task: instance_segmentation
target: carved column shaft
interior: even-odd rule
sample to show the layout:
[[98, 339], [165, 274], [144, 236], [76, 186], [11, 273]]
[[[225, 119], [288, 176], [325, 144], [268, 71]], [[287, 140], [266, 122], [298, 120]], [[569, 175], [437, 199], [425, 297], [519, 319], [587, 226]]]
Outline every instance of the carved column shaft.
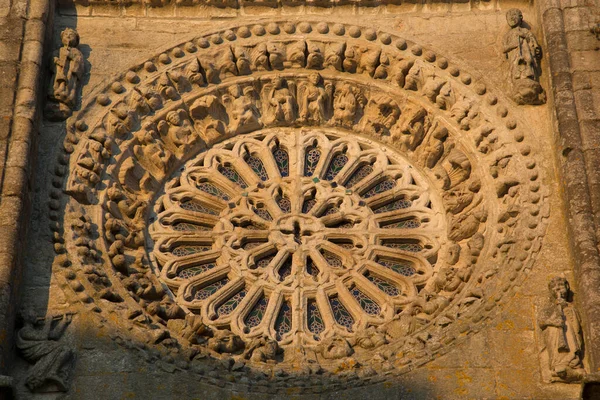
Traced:
[[[22, 246], [29, 201], [29, 173], [31, 162], [30, 150], [35, 146], [34, 141], [38, 115], [35, 105], [39, 92], [46, 24], [49, 13], [49, 2], [45, 0], [31, 0], [27, 12], [21, 52], [14, 55], [14, 61], [19, 64], [19, 73], [16, 86], [12, 117], [9, 121], [8, 135], [6, 141], [0, 139], [0, 171], [3, 178], [0, 183], [0, 375], [8, 372], [7, 361], [12, 345], [12, 335], [15, 317], [18, 307], [18, 290], [20, 282]], [[17, 36], [22, 36], [22, 21], [15, 21], [14, 30]], [[11, 12], [19, 20], [17, 8], [27, 9], [24, 5], [17, 2]], [[3, 90], [2, 94], [12, 98], [11, 90]]]
[[593, 139], [590, 134], [580, 129], [577, 106], [575, 102], [570, 60], [568, 50], [562, 12], [559, 1], [547, 0], [538, 3], [546, 42], [552, 83], [556, 123], [557, 156], [559, 161], [563, 178], [565, 201], [568, 214], [569, 238], [573, 254], [576, 284], [579, 295], [576, 300], [579, 304], [585, 321], [587, 345], [586, 350], [589, 356], [590, 370], [597, 371], [600, 366], [600, 255], [598, 251], [598, 226], [600, 226], [600, 192], [600, 172], [597, 167], [597, 150], [586, 151]]

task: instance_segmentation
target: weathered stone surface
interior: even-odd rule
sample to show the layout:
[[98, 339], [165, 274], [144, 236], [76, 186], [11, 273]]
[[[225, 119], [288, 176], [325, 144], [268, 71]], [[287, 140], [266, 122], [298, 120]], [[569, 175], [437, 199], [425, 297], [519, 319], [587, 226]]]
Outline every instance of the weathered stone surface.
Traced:
[[[42, 397], [45, 391], [61, 391], [76, 399], [137, 397], [160, 398], [313, 398], [579, 398], [581, 379], [594, 380], [600, 357], [600, 214], [598, 41], [590, 30], [596, 6], [585, 0], [545, 0], [534, 3], [450, 2], [144, 2], [118, 3], [33, 0], [14, 5], [16, 18], [0, 22], [0, 86], [9, 93], [0, 100], [0, 340], [2, 375], [11, 372], [16, 398]], [[564, 363], [553, 363], [559, 315], [565, 332], [582, 331], [580, 348], [568, 337], [569, 352], [580, 358], [563, 372]], [[548, 306], [548, 281], [571, 281], [573, 296]], [[521, 8], [524, 22], [507, 27], [505, 13], [513, 6]], [[52, 336], [33, 326], [35, 315], [46, 317], [46, 328], [61, 326]], [[45, 37], [48, 15], [54, 30]]]

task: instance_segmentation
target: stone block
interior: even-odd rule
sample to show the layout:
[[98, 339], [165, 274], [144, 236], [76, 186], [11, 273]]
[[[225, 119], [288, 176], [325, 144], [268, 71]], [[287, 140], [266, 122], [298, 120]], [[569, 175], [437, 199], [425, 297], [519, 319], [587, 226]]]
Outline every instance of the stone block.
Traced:
[[573, 90], [577, 91], [582, 90], [588, 90], [592, 89], [592, 77], [590, 73], [586, 71], [574, 71], [572, 75]]
[[569, 51], [597, 51], [600, 47], [600, 41], [588, 30], [582, 31], [575, 31], [566, 33], [566, 37]]
[[14, 227], [16, 223], [21, 221], [21, 217], [23, 210], [23, 205], [21, 199], [17, 197], [3, 197], [0, 203], [0, 227]]
[[16, 39], [5, 39], [0, 41], [0, 62], [13, 61], [18, 61], [20, 56], [20, 51], [21, 41]]
[[26, 170], [20, 167], [7, 167], [4, 171], [4, 178], [2, 190], [2, 196], [19, 196], [27, 186], [28, 181], [27, 174]]
[[15, 248], [18, 242], [18, 238], [17, 233], [15, 228], [19, 221], [19, 215], [13, 215], [15, 217], [12, 225], [4, 225], [0, 226], [0, 253], [10, 253], [15, 251]]
[[593, 90], [579, 90], [574, 93], [575, 102], [577, 109], [578, 118], [585, 120], [592, 120], [600, 118], [600, 104], [595, 104], [594, 101]]
[[94, 17], [100, 17], [98, 16], [107, 17], [117, 17], [122, 15], [122, 7], [117, 4], [112, 4], [94, 3], [91, 8], [91, 15]]
[[591, 14], [589, 8], [585, 7], [577, 7], [573, 8], [568, 8], [563, 10], [565, 32], [580, 31], [589, 31], [589, 25], [592, 21], [591, 20]]

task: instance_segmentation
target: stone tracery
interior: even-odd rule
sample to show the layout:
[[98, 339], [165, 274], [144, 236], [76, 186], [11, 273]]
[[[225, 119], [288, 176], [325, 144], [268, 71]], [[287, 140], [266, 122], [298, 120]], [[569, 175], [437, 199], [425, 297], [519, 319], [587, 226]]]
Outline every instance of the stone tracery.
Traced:
[[[127, 301], [127, 319], [140, 326], [164, 325], [174, 337], [187, 338], [192, 325], [176, 328], [187, 312], [197, 313], [214, 331], [207, 348], [217, 353], [240, 351], [242, 337], [266, 344], [274, 338], [284, 347], [300, 337], [322, 343], [322, 362], [351, 354], [369, 366], [371, 349], [380, 345], [403, 350], [403, 356], [385, 361], [399, 367], [440, 353], [496, 305], [537, 250], [547, 211], [534, 154], [507, 108], [483, 84], [444, 59], [392, 35], [366, 30], [335, 24], [313, 32], [311, 23], [283, 24], [243, 26], [186, 42], [132, 69], [108, 87], [99, 89], [69, 127], [59, 165], [69, 167], [65, 191], [72, 196], [65, 213], [64, 240], [61, 229], [53, 226], [57, 252], [73, 254], [56, 259], [70, 270], [64, 281], [92, 308], [99, 297], [114, 303]], [[335, 290], [306, 299], [303, 314], [297, 311], [299, 299], [291, 289], [299, 277], [317, 292], [335, 280]], [[339, 232], [300, 259], [289, 249], [304, 248], [316, 230]], [[409, 175], [417, 186], [428, 187], [415, 198], [397, 197], [406, 186]], [[324, 279], [337, 270], [349, 274], [363, 267], [360, 280]], [[259, 271], [268, 271], [260, 291], [246, 285]], [[353, 342], [326, 339], [334, 325]], [[228, 271], [231, 264], [246, 268], [242, 278]], [[156, 258], [160, 271], [155, 273], [144, 244]], [[362, 228], [375, 220], [379, 224], [376, 234]], [[174, 298], [156, 279], [157, 275], [178, 295]], [[416, 205], [415, 218], [397, 218], [396, 213], [411, 213]], [[366, 331], [382, 340], [362, 341]], [[284, 350], [283, 364], [293, 362]], [[103, 241], [91, 240], [96, 230]], [[51, 219], [59, 219], [54, 204]], [[102, 309], [121, 312], [103, 303]], [[397, 232], [419, 232], [404, 237]], [[319, 218], [299, 219], [311, 213]], [[477, 262], [483, 254], [487, 265]]]
[[[157, 204], [159, 213], [150, 233], [155, 241], [152, 247], [161, 268], [160, 277], [176, 291], [182, 304], [216, 326], [228, 326], [241, 335], [257, 333], [252, 324], [242, 322], [261, 296], [269, 297], [268, 304], [276, 304], [270, 323], [266, 314], [260, 321], [263, 335], [285, 337], [281, 332], [270, 333], [280, 319], [286, 322], [286, 335], [297, 324], [296, 335], [287, 339], [297, 343], [315, 342], [308, 323], [310, 318], [320, 319], [323, 335], [344, 334], [362, 329], [370, 322], [379, 325], [388, 320], [418, 293], [417, 287], [431, 277], [433, 270], [429, 260], [434, 260], [439, 248], [439, 237], [444, 230], [441, 205], [435, 206], [427, 179], [401, 157], [354, 136], [335, 137], [331, 132], [317, 133], [279, 130], [225, 142], [189, 162], [182, 173], [173, 179]], [[345, 323], [337, 317], [331, 299], [337, 295], [353, 324]], [[311, 317], [304, 311], [308, 303], [313, 304]], [[292, 325], [288, 314], [301, 313]], [[293, 312], [284, 312], [290, 301]]]

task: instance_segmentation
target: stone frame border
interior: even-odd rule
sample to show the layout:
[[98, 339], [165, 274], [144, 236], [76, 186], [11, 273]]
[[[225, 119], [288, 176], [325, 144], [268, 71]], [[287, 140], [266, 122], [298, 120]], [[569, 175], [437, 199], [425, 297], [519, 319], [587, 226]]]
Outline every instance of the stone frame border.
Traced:
[[7, 125], [7, 135], [2, 144], [5, 148], [0, 151], [0, 217], [0, 285], [0, 395], [10, 392], [11, 379], [7, 379], [2, 375], [10, 372], [9, 366], [14, 356], [13, 334], [16, 316], [18, 312], [23, 260], [21, 255], [29, 222], [31, 174], [37, 146], [35, 134], [38, 127], [42, 100], [41, 88], [44, 77], [44, 44], [52, 25], [53, 8], [48, 0], [27, 0], [14, 4], [9, 13], [16, 15], [15, 22], [9, 27], [22, 35], [14, 60], [17, 65], [16, 86], [13, 91], [5, 94], [10, 100], [14, 99], [12, 114]]

